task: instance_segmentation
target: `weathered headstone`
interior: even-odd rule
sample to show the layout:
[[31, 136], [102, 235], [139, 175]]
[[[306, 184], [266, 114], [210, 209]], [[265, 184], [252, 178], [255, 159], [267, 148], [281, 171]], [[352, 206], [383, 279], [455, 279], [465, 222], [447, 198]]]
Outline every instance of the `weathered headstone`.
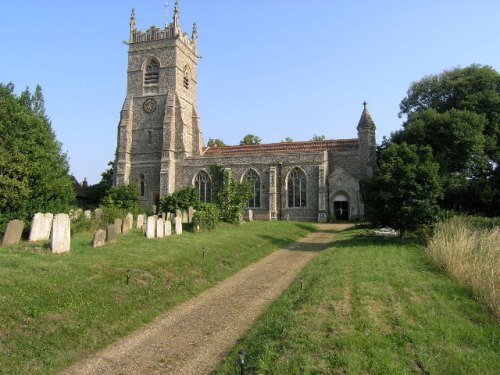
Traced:
[[182, 210], [177, 209], [176, 212], [175, 218], [176, 217], [178, 217], [182, 218]]
[[86, 220], [91, 220], [92, 217], [91, 212], [90, 210], [85, 210], [84, 212], [84, 216]]
[[164, 235], [167, 236], [171, 236], [172, 232], [172, 225], [170, 220], [166, 220], [164, 224]]
[[145, 215], [141, 214], [137, 216], [136, 228], [138, 229], [142, 229], [144, 224], [144, 216]]
[[182, 223], [184, 224], [188, 223], [188, 215], [187, 211], [182, 211]]
[[248, 212], [248, 221], [251, 222], [253, 221], [253, 210], [249, 209]]
[[116, 232], [117, 234], [121, 234], [122, 232], [122, 226], [123, 220], [119, 218], [117, 218], [116, 220], [115, 218], [114, 224], [116, 228]]
[[159, 216], [157, 215], [153, 215], [153, 217], [156, 219], [154, 220], [158, 220]]
[[172, 221], [174, 216], [173, 215], [171, 212], [167, 212], [166, 219], [167, 220]]
[[13, 220], [8, 223], [2, 242], [2, 246], [6, 246], [19, 244], [20, 240], [21, 240], [22, 232], [24, 228], [24, 222], [20, 220]]
[[107, 228], [107, 240], [109, 243], [116, 242], [117, 242], [117, 232], [116, 227], [114, 224], [110, 224]]
[[45, 213], [47, 214], [40, 213], [36, 213], [33, 218], [30, 232], [29, 241], [32, 242], [47, 240], [50, 238], [50, 233], [52, 225], [53, 215], [52, 213]]
[[95, 233], [93, 239], [93, 247], [95, 248], [104, 246], [106, 241], [106, 231], [102, 230], [103, 229], [98, 229]]
[[83, 209], [79, 208], [75, 210], [70, 210], [69, 212], [69, 216], [71, 220], [75, 220], [79, 218], [83, 215]]
[[189, 206], [188, 211], [188, 222], [191, 223], [192, 223], [194, 215], [195, 210], [194, 209], [192, 206]]
[[155, 216], [150, 216], [147, 218], [146, 229], [146, 238], [149, 239], [155, 238], [156, 234], [156, 220]]
[[178, 235], [182, 234], [182, 218], [180, 217], [176, 217], [175, 220], [175, 231], [177, 235]]
[[164, 212], [162, 212], [161, 215], [162, 220], [165, 220], [166, 218], [166, 213]]
[[132, 228], [133, 222], [133, 217], [131, 213], [128, 213], [125, 218], [122, 225], [122, 233], [127, 234]]
[[159, 238], [163, 238], [164, 236], [164, 220], [160, 218], [156, 221], [156, 237]]
[[103, 212], [103, 210], [99, 208], [96, 208], [94, 212], [95, 216], [95, 220], [100, 220], [102, 216]]
[[51, 239], [51, 245], [52, 253], [62, 253], [70, 251], [71, 236], [70, 227], [70, 219], [68, 214], [61, 213], [55, 215], [52, 226]]

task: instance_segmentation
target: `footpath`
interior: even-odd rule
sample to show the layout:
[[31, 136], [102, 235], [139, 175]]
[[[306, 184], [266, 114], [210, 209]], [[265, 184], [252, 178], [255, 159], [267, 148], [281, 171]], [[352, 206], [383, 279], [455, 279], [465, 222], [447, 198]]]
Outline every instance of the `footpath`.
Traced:
[[113, 344], [65, 370], [60, 374], [69, 375], [83, 375], [104, 374], [108, 375], [157, 374], [209, 374], [259, 316], [291, 283], [307, 263], [331, 243], [336, 233], [350, 225], [318, 224], [318, 230], [250, 265], [196, 297], [176, 307], [154, 320], [151, 324], [119, 340]]

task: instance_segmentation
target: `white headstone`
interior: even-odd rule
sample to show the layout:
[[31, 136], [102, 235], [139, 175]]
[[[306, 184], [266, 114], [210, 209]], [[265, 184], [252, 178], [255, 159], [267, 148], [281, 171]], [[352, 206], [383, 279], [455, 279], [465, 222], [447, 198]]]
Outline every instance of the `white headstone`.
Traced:
[[145, 215], [141, 214], [137, 216], [137, 220], [136, 227], [138, 229], [142, 229], [142, 228], [144, 224], [144, 216]]
[[71, 235], [70, 230], [70, 219], [68, 214], [61, 213], [54, 216], [51, 237], [51, 248], [53, 253], [60, 253], [69, 252], [70, 250]]
[[156, 232], [156, 219], [154, 216], [150, 216], [147, 218], [146, 229], [146, 238], [150, 239], [155, 238]]
[[172, 232], [172, 228], [171, 221], [169, 220], [165, 220], [164, 227], [164, 235], [167, 236], [171, 236]]
[[92, 217], [91, 212], [90, 210], [86, 210], [85, 209], [84, 214], [85, 219], [90, 220], [91, 220]]
[[178, 235], [182, 234], [182, 217], [177, 216], [175, 219], [175, 231], [177, 235]]
[[253, 221], [253, 210], [249, 209], [248, 212], [248, 221], [251, 222]]
[[36, 213], [33, 218], [30, 232], [29, 241], [32, 242], [47, 240], [50, 238], [50, 232], [53, 218], [53, 214], [49, 213], [45, 214], [41, 213]]
[[164, 236], [164, 220], [161, 218], [159, 218], [156, 222], [156, 237], [159, 238], [163, 238]]

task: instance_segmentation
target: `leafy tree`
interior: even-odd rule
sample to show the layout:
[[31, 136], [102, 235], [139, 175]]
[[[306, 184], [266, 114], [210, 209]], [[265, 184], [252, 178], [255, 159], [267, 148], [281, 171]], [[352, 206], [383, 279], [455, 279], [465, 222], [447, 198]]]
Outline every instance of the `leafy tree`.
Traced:
[[108, 164], [109, 168], [104, 171], [101, 175], [101, 180], [99, 183], [89, 186], [87, 192], [87, 207], [98, 207], [101, 203], [103, 199], [106, 195], [109, 189], [112, 187], [113, 183], [112, 179], [113, 175], [114, 162], [110, 161]]
[[438, 218], [440, 211], [438, 203], [442, 193], [438, 171], [440, 166], [433, 160], [431, 147], [392, 143], [380, 152], [378, 173], [373, 177], [362, 181], [362, 189], [367, 208], [367, 216], [373, 224], [393, 227], [399, 231], [401, 241], [408, 230], [416, 229], [419, 225], [431, 224]]
[[75, 201], [75, 194], [69, 172], [69, 166], [66, 154], [62, 152], [61, 145], [56, 138], [49, 119], [45, 114], [44, 101], [41, 87], [37, 86], [33, 95], [27, 89], [18, 97], [13, 93], [14, 85], [10, 83], [6, 85], [0, 84], [0, 231], [2, 231], [6, 223], [13, 218], [29, 221], [35, 212], [65, 212]]
[[314, 134], [312, 138], [311, 137], [311, 141], [319, 141], [326, 140], [326, 136], [324, 135], [320, 135]]
[[226, 145], [221, 139], [215, 138], [217, 139], [210, 138], [208, 141], [207, 146], [211, 147], [216, 146], [214, 147], [219, 147], [226, 146]]
[[287, 137], [280, 142], [293, 142], [293, 139], [291, 137]]
[[118, 208], [121, 209], [126, 210], [129, 212], [136, 213], [140, 211], [139, 204], [139, 196], [137, 186], [133, 184], [123, 185], [112, 186], [108, 191], [105, 197], [103, 198], [102, 203], [104, 207]]
[[251, 134], [247, 134], [240, 142], [240, 145], [249, 145], [260, 144], [262, 140], [261, 138], [255, 135]]
[[198, 190], [193, 187], [187, 187], [187, 188], [172, 193], [165, 196], [160, 199], [160, 207], [162, 211], [175, 213], [177, 209], [183, 210], [187, 210], [191, 206], [197, 209], [200, 205], [200, 201], [199, 194]]
[[220, 214], [221, 220], [230, 223], [239, 223], [241, 219], [243, 212], [247, 205], [249, 199], [252, 197], [253, 193], [250, 184], [246, 183], [239, 183], [233, 180], [230, 170], [224, 170], [223, 175], [223, 183], [217, 195], [217, 204], [220, 210]]

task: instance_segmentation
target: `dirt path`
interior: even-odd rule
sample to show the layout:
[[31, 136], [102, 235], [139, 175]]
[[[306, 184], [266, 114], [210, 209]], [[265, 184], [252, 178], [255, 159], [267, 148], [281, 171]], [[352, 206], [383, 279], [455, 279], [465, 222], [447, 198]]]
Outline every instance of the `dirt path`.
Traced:
[[291, 244], [287, 248], [278, 250], [266, 257], [242, 270], [196, 297], [180, 305], [158, 318], [149, 325], [122, 339], [62, 372], [67, 375], [88, 374], [124, 375], [139, 374], [209, 374], [229, 350], [273, 300], [277, 298], [296, 277], [303, 267], [331, 242], [336, 232], [347, 227], [346, 225], [318, 224], [319, 230]]

